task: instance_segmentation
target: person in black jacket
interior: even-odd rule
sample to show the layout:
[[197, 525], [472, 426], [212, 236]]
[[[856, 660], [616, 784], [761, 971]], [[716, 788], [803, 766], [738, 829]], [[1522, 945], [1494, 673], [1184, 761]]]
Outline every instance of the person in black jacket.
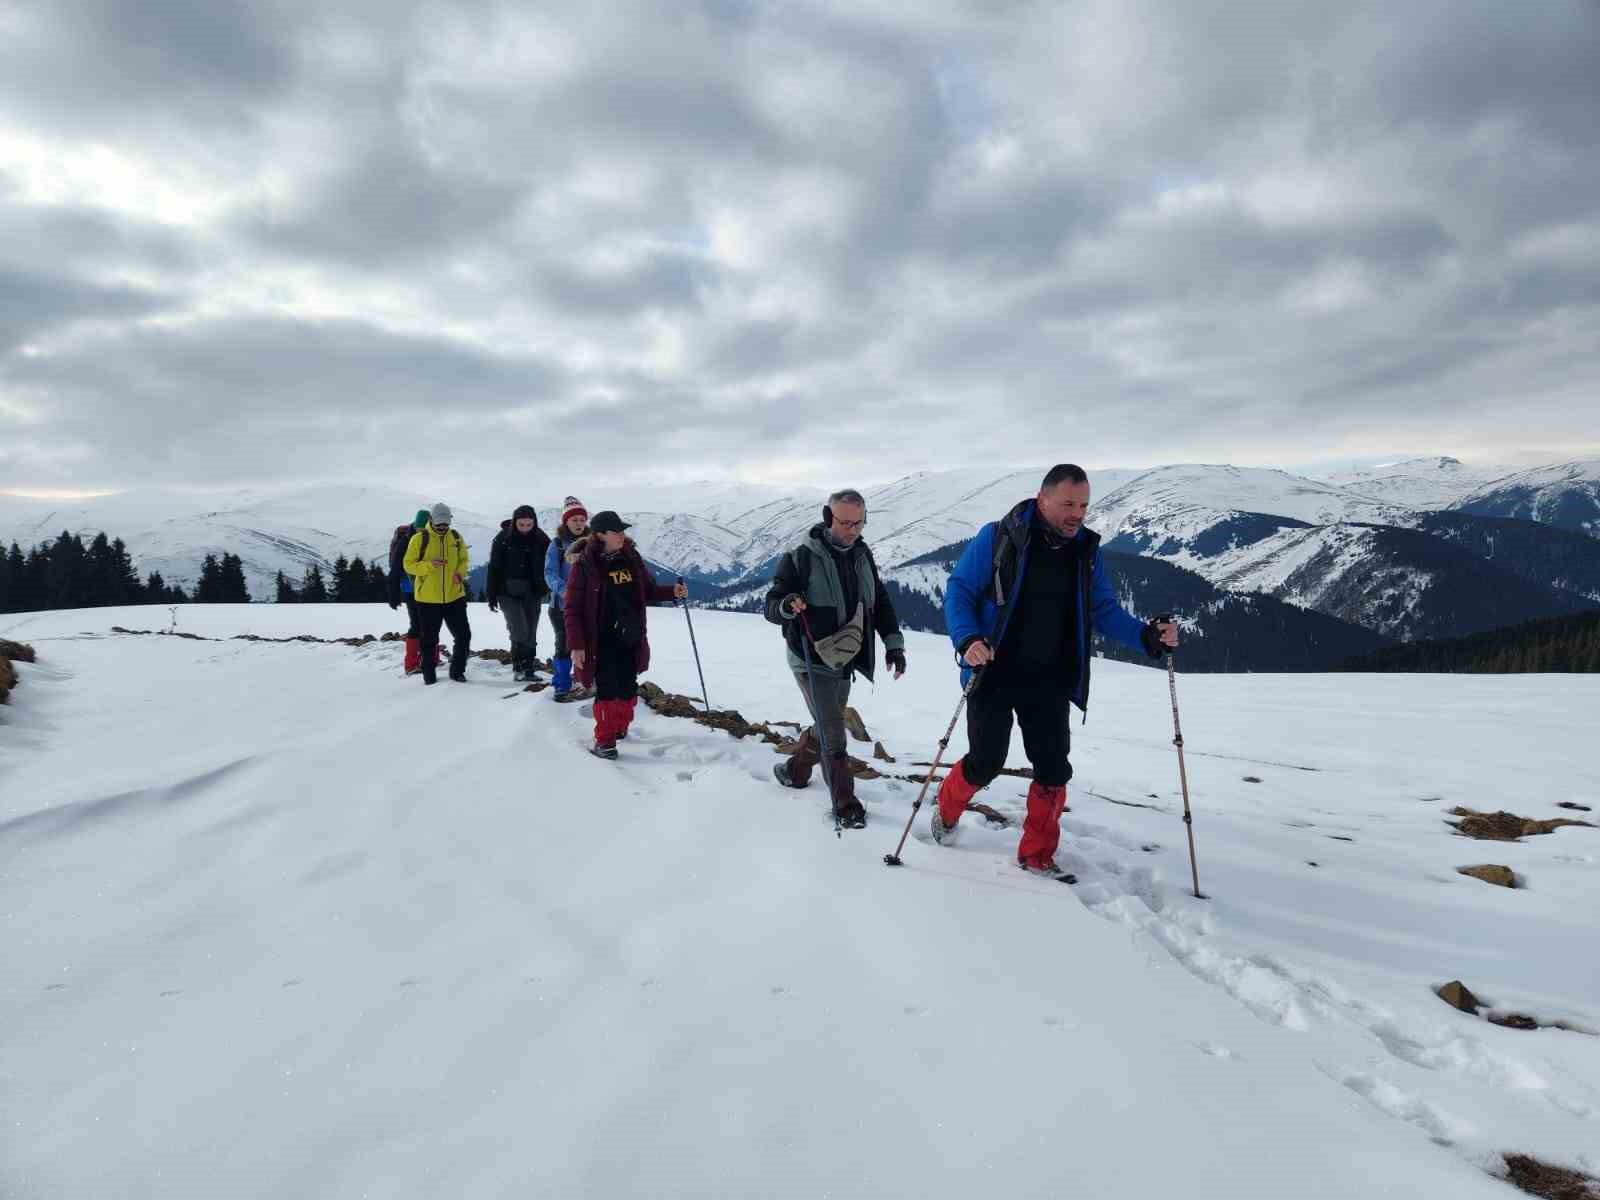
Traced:
[[404, 571], [404, 559], [411, 537], [427, 525], [430, 517], [429, 510], [419, 508], [411, 524], [397, 527], [391, 540], [388, 574], [386, 578], [387, 602], [392, 610], [397, 610], [403, 602], [408, 612], [408, 628], [405, 635], [404, 669], [406, 676], [420, 671], [420, 615], [414, 595], [413, 578]]
[[821, 522], [780, 561], [763, 608], [767, 620], [783, 626], [788, 662], [813, 718], [793, 755], [773, 768], [776, 780], [785, 787], [802, 788], [808, 785], [812, 770], [821, 762], [839, 822], [848, 828], [864, 827], [866, 811], [855, 795], [854, 778], [849, 769], [844, 712], [855, 673], [873, 679], [876, 635], [883, 638], [886, 663], [898, 680], [906, 670], [904, 639], [891, 601], [862, 533], [866, 523], [865, 499], [857, 490], [842, 490], [830, 496]]
[[489, 609], [502, 611], [511, 643], [513, 678], [519, 681], [532, 677], [537, 663], [536, 639], [541, 604], [549, 591], [544, 578], [545, 555], [551, 540], [538, 526], [536, 513], [532, 506], [524, 504], [516, 508], [511, 519], [503, 522], [492, 543], [487, 571], [486, 592]]

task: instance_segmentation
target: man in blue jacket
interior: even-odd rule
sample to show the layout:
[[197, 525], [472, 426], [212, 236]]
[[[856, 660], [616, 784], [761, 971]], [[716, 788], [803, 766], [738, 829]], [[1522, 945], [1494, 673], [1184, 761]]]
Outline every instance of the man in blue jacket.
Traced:
[[1156, 659], [1178, 644], [1177, 626], [1171, 622], [1141, 622], [1120, 605], [1103, 561], [1099, 536], [1083, 524], [1091, 493], [1086, 473], [1074, 464], [1061, 464], [1046, 474], [1036, 498], [1018, 504], [1002, 520], [987, 524], [968, 545], [947, 582], [944, 603], [948, 632], [961, 658], [963, 688], [975, 669], [984, 671], [967, 704], [968, 751], [942, 783], [932, 821], [934, 840], [945, 843], [974, 795], [994, 779], [1006, 763], [1014, 715], [1034, 771], [1017, 861], [1026, 870], [1071, 881], [1054, 863], [1070, 776], [1068, 703], [1087, 709], [1092, 633], [1096, 629]]

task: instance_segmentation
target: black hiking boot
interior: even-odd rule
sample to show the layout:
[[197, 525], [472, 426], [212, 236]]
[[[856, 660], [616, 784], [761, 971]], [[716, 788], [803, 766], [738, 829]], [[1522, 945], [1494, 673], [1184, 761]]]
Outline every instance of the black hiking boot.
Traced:
[[589, 753], [598, 758], [614, 762], [618, 757], [616, 745], [597, 742], [591, 746]]

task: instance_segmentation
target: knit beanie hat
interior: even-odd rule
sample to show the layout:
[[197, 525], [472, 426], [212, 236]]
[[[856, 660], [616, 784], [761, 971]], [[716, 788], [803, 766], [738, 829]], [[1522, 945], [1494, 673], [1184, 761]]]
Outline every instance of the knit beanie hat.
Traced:
[[426, 508], [417, 510], [412, 523], [413, 528], [419, 530], [428, 524], [430, 514]]
[[442, 525], [452, 523], [453, 515], [448, 505], [441, 501], [435, 504], [430, 511], [431, 518], [434, 523]]
[[513, 522], [519, 519], [526, 518], [533, 520], [537, 527], [537, 515], [535, 510], [531, 505], [525, 504], [521, 504], [515, 509], [512, 518]]
[[576, 497], [568, 495], [564, 501], [561, 522], [564, 526], [572, 517], [580, 515], [587, 517], [589, 512]]

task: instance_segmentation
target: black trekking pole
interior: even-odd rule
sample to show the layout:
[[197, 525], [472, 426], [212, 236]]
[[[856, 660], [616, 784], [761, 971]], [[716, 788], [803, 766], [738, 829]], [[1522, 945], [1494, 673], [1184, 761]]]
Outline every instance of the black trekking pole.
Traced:
[[842, 838], [842, 826], [837, 800], [837, 792], [832, 770], [828, 766], [828, 746], [824, 732], [824, 723], [817, 705], [810, 649], [812, 639], [808, 621], [802, 608], [799, 614], [804, 634], [802, 646], [806, 670], [809, 701], [822, 757], [821, 765], [829, 790], [830, 804], [833, 814], [836, 838]]
[[[688, 605], [686, 599], [680, 599], [678, 602], [685, 615], [694, 656], [702, 688], [702, 700], [707, 713], [711, 712], [708, 700], [701, 662], [694, 633]], [[680, 584], [685, 584], [684, 578], [680, 576], [677, 581]]]
[[[1191, 864], [1194, 896], [1199, 899], [1207, 898], [1199, 889], [1192, 817], [1190, 806], [1183, 749], [1184, 741], [1181, 730], [1176, 692], [1174, 656], [1169, 648], [1165, 656], [1175, 731], [1173, 743], [1177, 751], [1184, 808], [1183, 820], [1186, 826]], [[1171, 623], [1174, 619], [1173, 614], [1163, 614], [1156, 620]]]
[[962, 710], [978, 682], [983, 670], [983, 666], [974, 668], [950, 722], [938, 745], [937, 752], [917, 797], [895, 852], [885, 855], [883, 859], [886, 866], [903, 866], [900, 855], [937, 769], [942, 759]]

